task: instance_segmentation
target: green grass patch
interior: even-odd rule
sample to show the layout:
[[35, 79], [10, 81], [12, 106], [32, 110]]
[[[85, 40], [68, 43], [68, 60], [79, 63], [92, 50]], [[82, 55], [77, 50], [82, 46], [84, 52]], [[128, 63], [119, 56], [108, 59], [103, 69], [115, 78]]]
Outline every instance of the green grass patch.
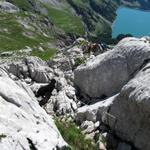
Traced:
[[58, 50], [54, 48], [50, 48], [52, 49], [48, 49], [43, 51], [35, 50], [33, 50], [31, 54], [33, 56], [37, 56], [37, 57], [41, 58], [41, 59], [46, 61], [53, 57], [57, 51]]
[[82, 134], [81, 130], [76, 127], [75, 123], [70, 121], [71, 122], [63, 122], [61, 121], [57, 118], [55, 118], [55, 122], [58, 129], [66, 142], [70, 145], [72, 150], [96, 150], [96, 146], [92, 144], [92, 141], [87, 139], [85, 139], [85, 135]]
[[85, 63], [86, 62], [86, 58], [84, 57], [81, 58], [79, 57], [75, 59], [75, 66], [73, 67], [76, 67], [80, 65]]
[[61, 28], [63, 30], [67, 33], [71, 33], [75, 35], [84, 35], [84, 27], [82, 21], [83, 20], [79, 17], [73, 14], [73, 13], [66, 9], [66, 10], [59, 9], [49, 6], [44, 6], [46, 7], [48, 11], [48, 15], [57, 27]]
[[[23, 14], [16, 14], [0, 13], [0, 51], [7, 51], [18, 50], [26, 48], [26, 46], [33, 48], [33, 47], [37, 47], [41, 44], [39, 43], [53, 42], [55, 37], [51, 36], [46, 37], [41, 34], [41, 33], [36, 30], [36, 27], [34, 27], [31, 23], [30, 25], [31, 27], [35, 29], [35, 30], [27, 29], [17, 21], [18, 17], [24, 19], [24, 17], [30, 17]], [[26, 34], [31, 34], [31, 36], [25, 35]]]

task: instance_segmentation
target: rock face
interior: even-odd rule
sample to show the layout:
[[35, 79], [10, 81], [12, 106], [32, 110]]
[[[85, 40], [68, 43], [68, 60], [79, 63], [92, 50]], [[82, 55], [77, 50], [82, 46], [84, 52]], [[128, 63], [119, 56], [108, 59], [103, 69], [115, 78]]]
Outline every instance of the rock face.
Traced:
[[54, 123], [54, 122], [51, 117], [47, 115], [45, 111], [39, 106], [32, 92], [25, 83], [17, 82], [16, 83], [11, 79], [8, 76], [3, 70], [0, 70], [1, 75], [0, 78], [0, 133], [0, 149], [5, 150], [22, 150], [27, 149], [50, 150], [54, 150], [60, 148], [60, 149], [67, 145], [66, 143], [61, 136]]
[[[59, 53], [51, 60], [47, 62], [44, 61], [37, 57], [28, 57], [16, 62], [10, 62], [3, 64], [3, 67], [8, 73], [13, 80], [20, 80], [26, 82], [30, 87], [34, 94], [38, 97], [37, 100], [41, 106], [43, 106], [47, 112], [47, 113], [52, 114], [56, 113], [60, 115], [69, 114], [70, 114], [74, 113], [77, 108], [77, 105], [75, 101], [77, 100], [76, 96], [75, 89], [73, 86], [73, 77], [72, 66], [70, 62], [70, 58], [74, 59], [82, 54], [82, 50], [73, 53], [75, 55], [71, 56], [71, 55], [73, 51], [74, 51], [74, 47], [68, 50], [66, 56], [64, 51]], [[50, 90], [46, 91], [42, 91], [45, 93], [42, 95], [37, 95], [38, 90], [42, 88], [42, 89], [50, 83], [52, 79], [56, 79], [56, 85], [50, 93]]]
[[93, 98], [111, 96], [119, 92], [123, 85], [125, 85], [136, 71], [141, 67], [144, 62], [145, 61], [150, 58], [150, 46], [149, 42], [144, 39], [128, 38], [127, 38], [123, 40], [112, 50], [100, 55], [95, 58], [90, 60], [84, 65], [79, 66], [75, 71], [74, 73], [75, 77], [75, 83], [78, 88], [85, 94]]
[[40, 58], [36, 57], [27, 57], [29, 58], [25, 58], [23, 61], [9, 64], [7, 68], [8, 72], [12, 73], [12, 74], [21, 79], [25, 79], [29, 77], [34, 81], [38, 83], [48, 83], [53, 76], [53, 72], [48, 66], [46, 63], [47, 62], [42, 61]]
[[102, 120], [105, 114], [105, 111], [106, 113], [113, 104], [114, 98], [118, 95], [114, 95], [116, 96], [111, 97], [108, 99], [104, 101], [99, 102], [89, 106], [87, 105], [88, 106], [84, 106], [80, 108], [79, 108], [76, 114], [76, 121], [80, 124], [84, 121], [94, 121], [92, 122], [100, 121]]
[[[22, 150], [26, 149], [51, 150], [63, 149], [67, 144], [62, 138], [53, 121], [38, 104], [42, 100], [50, 93], [50, 96], [42, 106], [48, 114], [56, 114], [61, 117], [65, 115], [75, 119], [81, 128], [83, 133], [87, 134], [87, 138], [96, 138], [99, 134], [99, 147], [104, 148], [106, 146], [102, 143], [101, 134], [109, 143], [106, 148], [121, 150], [131, 150], [132, 146], [126, 142], [131, 142], [134, 146], [140, 150], [149, 150], [150, 146], [149, 142], [150, 138], [150, 106], [149, 102], [150, 96], [150, 46], [148, 38], [137, 39], [135, 38], [126, 38], [119, 43], [112, 51], [109, 51], [96, 57], [92, 56], [86, 65], [82, 65], [77, 68], [73, 74], [76, 58], [80, 57], [84, 57], [82, 50], [73, 47], [56, 55], [55, 58], [47, 63], [36, 57], [29, 57], [19, 62], [0, 65], [0, 144], [0, 148], [6, 150]], [[85, 100], [86, 95], [88, 100], [93, 102], [98, 101], [97, 103], [80, 107], [84, 103], [77, 100]], [[76, 90], [73, 83], [75, 77], [75, 84], [80, 88], [82, 95], [78, 97], [76, 95]], [[56, 82], [51, 93], [47, 87], [54, 78]], [[46, 93], [37, 96], [39, 90], [46, 89]], [[123, 140], [116, 139], [116, 135]]]
[[123, 87], [120, 93], [115, 99], [114, 103], [110, 109], [109, 114], [110, 114], [116, 118], [116, 122], [115, 124], [109, 119], [111, 118], [106, 119], [108, 120], [107, 124], [112, 128], [113, 127], [115, 131], [116, 134], [123, 139], [130, 141], [139, 149], [143, 150], [149, 150], [150, 148], [150, 142], [149, 144], [150, 136], [150, 63], [148, 63], [130, 82]]
[[73, 114], [77, 108], [76, 100], [75, 89], [71, 86], [68, 85], [66, 80], [64, 79], [66, 78], [58, 78], [57, 81], [56, 89], [54, 90], [52, 95], [51, 97], [45, 106], [46, 111], [50, 114], [54, 112], [58, 114], [57, 115]]
[[19, 8], [18, 8], [14, 5], [8, 2], [4, 1], [0, 1], [0, 11], [4, 12], [15, 13], [19, 11]]
[[[90, 121], [94, 122], [99, 121], [110, 127], [112, 133], [116, 135], [124, 141], [132, 143], [137, 149], [142, 150], [150, 150], [150, 144], [149, 142], [150, 138], [150, 47], [149, 40], [146, 40], [146, 38], [139, 39], [131, 38], [126, 38], [119, 43], [113, 50], [101, 55], [96, 58], [96, 60], [90, 61], [84, 66], [79, 67], [75, 72], [75, 82], [82, 91], [92, 97], [100, 97], [103, 93], [107, 96], [111, 96], [118, 92], [118, 94], [112, 97], [100, 102], [93, 104], [95, 105], [85, 106], [78, 109], [76, 119], [81, 125], [85, 121]], [[132, 149], [131, 144], [119, 142], [117, 150]]]

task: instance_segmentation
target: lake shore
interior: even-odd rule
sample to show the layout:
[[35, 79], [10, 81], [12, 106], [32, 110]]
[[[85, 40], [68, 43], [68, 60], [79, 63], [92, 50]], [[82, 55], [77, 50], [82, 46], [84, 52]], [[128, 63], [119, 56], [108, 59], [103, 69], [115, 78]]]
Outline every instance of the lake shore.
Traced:
[[131, 34], [137, 37], [147, 36], [150, 35], [150, 29], [149, 31], [150, 21], [150, 11], [143, 10], [136, 8], [131, 8], [123, 6], [119, 7], [116, 12], [117, 16], [112, 25], [112, 37], [115, 38], [120, 34]]

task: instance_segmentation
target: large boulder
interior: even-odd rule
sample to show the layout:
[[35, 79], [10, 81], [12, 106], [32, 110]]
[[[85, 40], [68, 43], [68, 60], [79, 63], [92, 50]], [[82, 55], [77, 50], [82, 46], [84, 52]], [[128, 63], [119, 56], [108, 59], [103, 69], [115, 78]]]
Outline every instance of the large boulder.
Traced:
[[114, 101], [114, 100], [117, 95], [114, 96], [109, 98], [103, 101], [98, 102], [92, 105], [86, 105], [82, 107], [78, 108], [77, 112], [76, 113], [76, 121], [80, 124], [81, 124], [85, 121], [90, 121], [94, 122], [103, 120], [104, 117], [105, 119], [105, 115], [109, 110], [112, 105], [113, 105]]
[[74, 114], [75, 110], [76, 112], [77, 106], [76, 101], [77, 99], [75, 93], [75, 88], [67, 84], [67, 80], [66, 82], [65, 78], [58, 78], [56, 79], [57, 81], [56, 85], [55, 89], [56, 88], [53, 92], [51, 98], [50, 98], [45, 106], [45, 110], [50, 114], [54, 112], [58, 115]]
[[[132, 142], [135, 146], [136, 147], [141, 150], [149, 150], [150, 148], [150, 96], [150, 63], [148, 63], [139, 73], [123, 87], [120, 93], [115, 99], [113, 104], [110, 109], [105, 123], [108, 124], [117, 135], [118, 136], [124, 140]], [[113, 116], [115, 120], [112, 119]]]
[[8, 72], [9, 72], [13, 74], [15, 76], [21, 79], [22, 78], [27, 78], [29, 75], [28, 67], [24, 62], [20, 61], [18, 62], [13, 62], [8, 65], [9, 66], [6, 65], [8, 69], [7, 68]]
[[29, 57], [25, 59], [25, 63], [27, 64], [31, 78], [37, 82], [40, 83], [45, 83], [50, 82], [50, 80], [53, 76], [53, 70], [52, 72], [51, 68], [48, 67], [47, 63], [40, 59], [41, 58], [35, 57]]
[[75, 83], [78, 88], [85, 94], [86, 94], [90, 97], [94, 98], [111, 96], [119, 92], [123, 85], [124, 85], [131, 79], [133, 74], [141, 67], [145, 60], [149, 59], [150, 57], [150, 46], [149, 42], [145, 39], [144, 38], [140, 39], [134, 38], [126, 38], [121, 41], [114, 49], [103, 54], [99, 55], [95, 58], [90, 60], [85, 64], [80, 66], [74, 71], [75, 79]]
[[46, 62], [37, 57], [30, 56], [32, 57], [28, 57], [20, 61], [11, 63], [6, 65], [6, 67], [9, 73], [11, 73], [20, 79], [23, 79], [30, 78], [34, 81], [38, 83], [49, 83], [50, 81], [53, 77], [53, 70], [48, 66]]
[[6, 75], [3, 70], [1, 71], [0, 72], [1, 73], [0, 80], [0, 113], [0, 149], [5, 150], [23, 150], [27, 149], [50, 150], [60, 149], [67, 145], [66, 143], [61, 136], [55, 125], [53, 120], [52, 120], [51, 116], [47, 115], [45, 111], [39, 106], [31, 90], [27, 87], [25, 83], [20, 83], [18, 80], [17, 83], [16, 83]]

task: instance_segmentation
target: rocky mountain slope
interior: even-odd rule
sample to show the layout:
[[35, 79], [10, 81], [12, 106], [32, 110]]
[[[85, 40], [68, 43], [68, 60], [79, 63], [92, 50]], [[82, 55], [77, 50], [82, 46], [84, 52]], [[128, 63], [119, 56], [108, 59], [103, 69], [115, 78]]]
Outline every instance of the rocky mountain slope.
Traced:
[[7, 150], [82, 150], [150, 150], [149, 115], [150, 117], [149, 104], [150, 94], [149, 83], [150, 37], [136, 38], [127, 38], [122, 40], [115, 46], [93, 43], [83, 38], [75, 39], [80, 36], [84, 36], [96, 41], [109, 39], [111, 31], [111, 24], [115, 18], [115, 10], [121, 5], [145, 9], [149, 9], [149, 1], [133, 0], [134, 1], [122, 0], [86, 0], [18, 0], [0, 0], [0, 113], [0, 150]]
[[[145, 150], [149, 150], [149, 108], [149, 68], [150, 38], [144, 38], [138, 39], [136, 38], [125, 38], [112, 49], [107, 49], [106, 53], [100, 49], [96, 51], [85, 51], [85, 45], [83, 43], [89, 42], [79, 38], [72, 47], [66, 50], [61, 50], [56, 54], [54, 58], [46, 62], [37, 57], [27, 57], [22, 60], [9, 62], [3, 62], [0, 66], [1, 70], [0, 85], [1, 83], [0, 92], [1, 110], [0, 137], [0, 145], [3, 150], [13, 150], [35, 149], [35, 150], [68, 149], [68, 143], [71, 149], [75, 149], [76, 145], [81, 145], [81, 135], [83, 134], [94, 143], [90, 150], [100, 149], [105, 150], [121, 150], [125, 149], [130, 150], [134, 149]], [[78, 129], [69, 127], [67, 123], [71, 121], [75, 122], [82, 133], [78, 138], [74, 132], [80, 133]], [[63, 124], [56, 123], [62, 134], [61, 136], [53, 121], [56, 114]], [[70, 143], [70, 138], [75, 141], [79, 138], [78, 142], [75, 146]], [[89, 145], [78, 149], [84, 149], [88, 150]], [[87, 145], [88, 141], [82, 139], [84, 141], [83, 145]], [[62, 136], [65, 138], [66, 142], [63, 140]]]
[[25, 82], [15, 81], [14, 81], [10, 78], [8, 73], [6, 72], [1, 68], [0, 71], [1, 76], [0, 79], [1, 86], [0, 89], [0, 121], [1, 119], [0, 128], [0, 146], [1, 150], [19, 150], [30, 149], [35, 150], [33, 149], [43, 150], [56, 149], [60, 148], [67, 147], [67, 143], [64, 141], [56, 127], [53, 120], [52, 119], [39, 105], [33, 93], [29, 87]]
[[[143, 150], [149, 150], [150, 146], [148, 141], [150, 137], [149, 132], [149, 92], [150, 94], [149, 85], [149, 66], [150, 48], [150, 44], [149, 39], [144, 39], [128, 38], [123, 40], [112, 50], [100, 55], [95, 58], [90, 60], [84, 65], [79, 66], [75, 71], [75, 83], [84, 97], [84, 101], [88, 103], [90, 102], [95, 104], [89, 106], [85, 106], [78, 109], [76, 120], [82, 125], [85, 121], [90, 121], [95, 122], [99, 121], [110, 127], [111, 132], [106, 132], [105, 139], [109, 141], [108, 146], [109, 150], [109, 145], [113, 146], [115, 142], [109, 134], [114, 134], [118, 137], [125, 141], [130, 143], [138, 149]], [[130, 150], [132, 145], [125, 145], [117, 149], [121, 150], [124, 149]], [[96, 101], [102, 101], [100, 102], [94, 103], [96, 98]]]
[[0, 33], [1, 31], [0, 38], [0, 50], [1, 52], [5, 51], [9, 51], [18, 52], [19, 54], [28, 55], [26, 54], [40, 56], [44, 59], [47, 59], [57, 51], [57, 47], [63, 47], [73, 42], [74, 36], [78, 35], [83, 35], [83, 29], [82, 22], [79, 17], [75, 15], [72, 11], [68, 11], [69, 7], [70, 6], [66, 6], [60, 9], [50, 5], [48, 5], [42, 1], [43, 2], [31, 1], [24, 0], [22, 1], [11, 1], [11, 3], [1, 1], [0, 4], [1, 5], [0, 12], [1, 17], [0, 24]]
[[87, 37], [91, 40], [98, 42], [103, 41], [109, 41], [111, 38], [111, 25], [114, 20], [116, 16], [115, 12], [118, 7], [123, 4], [130, 6], [132, 3], [132, 6], [145, 9], [149, 9], [149, 1], [141, 1], [139, 0], [135, 2], [122, 1], [122, 3], [116, 0], [112, 1], [108, 0], [90, 0], [86, 1], [80, 0], [81, 1], [73, 0], [65, 0], [61, 1], [57, 0], [37, 0], [39, 1], [31, 0], [24, 0], [20, 1], [16, 0], [1, 0], [0, 3], [0, 52], [9, 51], [15, 51], [15, 53], [23, 55], [30, 55], [39, 56], [45, 60], [56, 52], [58, 48], [63, 47], [72, 43], [78, 36]]

